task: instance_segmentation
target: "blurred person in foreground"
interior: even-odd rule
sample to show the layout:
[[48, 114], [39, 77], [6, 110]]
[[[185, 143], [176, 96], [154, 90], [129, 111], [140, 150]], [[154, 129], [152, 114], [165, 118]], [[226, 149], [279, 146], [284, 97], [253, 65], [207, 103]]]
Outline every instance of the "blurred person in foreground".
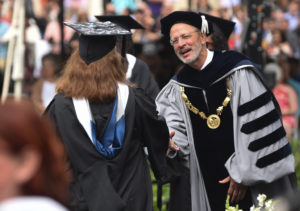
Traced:
[[27, 101], [22, 101], [18, 102], [10, 100], [0, 106], [0, 167], [1, 171], [0, 178], [0, 211], [31, 211], [35, 210], [52, 211], [64, 211], [68, 210], [64, 206], [67, 202], [67, 188], [69, 179], [67, 173], [67, 168], [64, 155], [64, 149], [48, 119], [42, 117], [33, 109], [33, 105]]
[[66, 24], [81, 33], [79, 40], [79, 49], [74, 52], [66, 64], [64, 72], [57, 84], [57, 95], [47, 108], [46, 112], [54, 122], [66, 148], [70, 165], [74, 173], [74, 180], [70, 188], [72, 210], [85, 211], [151, 211], [153, 207], [152, 187], [150, 174], [143, 148], [147, 147], [149, 155], [149, 160], [155, 176], [159, 182], [166, 182], [169, 173], [166, 163], [166, 154], [169, 142], [169, 135], [167, 126], [164, 119], [160, 118], [157, 114], [154, 100], [149, 97], [140, 89], [131, 88], [126, 82], [125, 71], [121, 57], [116, 48], [116, 36], [130, 34], [129, 31], [111, 22], [103, 22]]
[[169, 157], [178, 160], [183, 165], [181, 178], [171, 183], [170, 210], [214, 211], [219, 210], [224, 210], [227, 196], [228, 194], [232, 203], [238, 203], [240, 208], [248, 210], [257, 197], [258, 193], [263, 193], [272, 198], [281, 193], [293, 192], [296, 185], [294, 159], [291, 148], [287, 140], [285, 131], [282, 124], [280, 109], [276, 100], [261, 78], [255, 65], [246, 56], [234, 51], [211, 51], [206, 48], [206, 38], [212, 31], [204, 15], [192, 12], [176, 11], [161, 19], [162, 34], [169, 38], [176, 54], [185, 65], [170, 81], [157, 96], [156, 101], [160, 115], [165, 116], [174, 143], [170, 142], [169, 147], [171, 151]]

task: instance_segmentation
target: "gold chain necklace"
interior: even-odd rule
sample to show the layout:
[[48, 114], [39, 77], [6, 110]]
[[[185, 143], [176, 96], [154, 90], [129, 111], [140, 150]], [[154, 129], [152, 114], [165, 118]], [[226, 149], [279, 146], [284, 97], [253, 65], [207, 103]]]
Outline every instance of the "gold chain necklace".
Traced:
[[181, 96], [186, 105], [188, 109], [197, 115], [199, 115], [202, 119], [207, 120], [207, 124], [209, 128], [214, 129], [218, 128], [219, 127], [221, 122], [220, 117], [225, 106], [226, 107], [230, 101], [232, 95], [232, 91], [229, 87], [229, 78], [226, 79], [227, 91], [227, 95], [224, 100], [221, 107], [220, 105], [216, 110], [216, 113], [218, 114], [212, 114], [207, 117], [205, 113], [201, 111], [192, 105], [184, 91], [184, 87], [182, 86], [180, 86], [180, 88]]

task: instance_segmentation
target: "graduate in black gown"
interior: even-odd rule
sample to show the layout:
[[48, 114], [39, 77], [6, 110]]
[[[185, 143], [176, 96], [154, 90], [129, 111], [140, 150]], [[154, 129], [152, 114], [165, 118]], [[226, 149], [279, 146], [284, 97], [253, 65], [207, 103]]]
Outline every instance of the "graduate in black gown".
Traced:
[[[120, 37], [121, 51], [122, 56], [125, 58], [128, 65], [126, 72], [126, 77], [129, 81], [133, 83], [138, 87], [143, 89], [151, 98], [155, 99], [159, 91], [158, 85], [153, 76], [151, 71], [146, 63], [140, 59], [133, 55], [134, 53], [132, 49], [132, 44], [133, 46], [131, 35], [124, 35]], [[100, 21], [110, 21], [119, 25], [128, 30], [142, 30], [145, 28], [129, 15], [103, 15], [95, 17]]]
[[143, 148], [147, 147], [149, 154], [149, 160], [155, 176], [158, 181], [163, 183], [169, 178], [166, 166], [166, 153], [169, 141], [168, 129], [164, 120], [158, 117], [154, 101], [145, 95], [143, 90], [130, 87], [125, 82], [125, 73], [120, 55], [115, 48], [116, 40], [116, 35], [129, 34], [128, 30], [110, 22], [89, 23], [65, 24], [82, 33], [79, 39], [79, 49], [74, 52], [66, 64], [64, 72], [56, 87], [58, 93], [48, 107], [46, 113], [53, 120], [65, 146], [73, 176], [73, 182], [70, 188], [71, 198], [71, 210], [80, 211], [153, 211], [152, 185], [149, 170]]

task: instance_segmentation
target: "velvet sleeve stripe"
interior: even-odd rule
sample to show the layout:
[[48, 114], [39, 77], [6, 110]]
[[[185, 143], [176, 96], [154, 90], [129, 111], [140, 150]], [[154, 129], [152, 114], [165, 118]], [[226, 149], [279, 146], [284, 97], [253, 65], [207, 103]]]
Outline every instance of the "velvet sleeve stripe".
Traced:
[[263, 148], [273, 144], [282, 139], [286, 134], [286, 133], [283, 127], [281, 127], [271, 133], [263, 137], [253, 141], [250, 143], [248, 149], [253, 152], [263, 149]]
[[240, 106], [239, 105], [238, 111], [238, 115], [241, 116], [251, 112], [261, 107], [266, 104], [270, 101], [271, 101], [272, 97], [271, 93], [268, 91], [266, 91], [266, 92], [257, 97], [250, 101]]
[[250, 122], [246, 123], [242, 126], [241, 131], [242, 132], [246, 134], [249, 134], [265, 127], [273, 123], [279, 119], [280, 117], [278, 111], [275, 109], [270, 112]]
[[256, 166], [260, 168], [263, 168], [276, 162], [277, 162], [286, 157], [292, 153], [292, 150], [289, 143], [287, 143], [287, 144], [278, 150], [274, 152], [259, 159], [258, 160], [256, 163]]

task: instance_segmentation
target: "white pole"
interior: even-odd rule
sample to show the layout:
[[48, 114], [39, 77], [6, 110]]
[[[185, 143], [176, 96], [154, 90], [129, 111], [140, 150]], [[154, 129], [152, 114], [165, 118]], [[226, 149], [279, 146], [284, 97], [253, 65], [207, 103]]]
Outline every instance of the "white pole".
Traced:
[[14, 64], [13, 68], [12, 79], [15, 81], [14, 86], [14, 97], [18, 100], [20, 100], [22, 96], [22, 83], [24, 75], [24, 54], [25, 50], [24, 41], [24, 36], [25, 16], [25, 12], [24, 1], [22, 0], [17, 0], [15, 1], [19, 1], [19, 11], [17, 34], [17, 41], [14, 54]]

